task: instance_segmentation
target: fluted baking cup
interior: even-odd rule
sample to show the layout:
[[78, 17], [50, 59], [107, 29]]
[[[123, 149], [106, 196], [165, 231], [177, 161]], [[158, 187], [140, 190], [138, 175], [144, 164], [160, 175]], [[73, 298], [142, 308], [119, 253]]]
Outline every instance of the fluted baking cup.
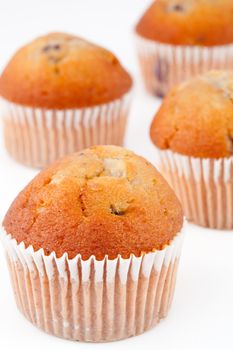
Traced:
[[213, 46], [212, 47], [172, 45], [161, 43], [144, 38], [137, 34], [136, 33], [135, 38], [137, 51], [140, 65], [146, 88], [151, 94], [162, 97], [175, 85], [196, 75], [201, 74], [213, 69], [233, 69], [233, 45]]
[[182, 203], [185, 215], [187, 219], [202, 226], [220, 229], [233, 229], [233, 157], [217, 159], [199, 158], [190, 157], [178, 154], [169, 150], [165, 151], [158, 150], [160, 161], [159, 168], [162, 173], [176, 193]]
[[47, 332], [57, 336], [73, 340], [98, 342], [103, 341], [112, 341], [140, 334], [158, 323], [160, 319], [166, 316], [173, 297], [177, 270], [181, 250], [183, 231], [177, 235], [171, 243], [162, 250], [145, 254], [140, 257], [136, 257], [132, 254], [129, 259], [124, 259], [119, 255], [115, 260], [110, 260], [107, 255], [103, 260], [97, 260], [93, 255], [86, 261], [79, 255], [70, 260], [65, 253], [60, 259], [53, 253], [46, 257], [43, 248], [35, 252], [32, 246], [25, 248], [24, 243], [17, 244], [15, 240], [3, 230], [1, 236], [5, 249], [15, 297], [18, 308], [30, 322]]
[[49, 164], [61, 156], [95, 145], [108, 144], [119, 145], [123, 145], [126, 125], [129, 109], [130, 97], [131, 93], [127, 93], [122, 98], [109, 103], [87, 108], [59, 110], [53, 110], [21, 106], [2, 99], [2, 112], [4, 124], [4, 136], [6, 148], [9, 154], [15, 159], [23, 164], [35, 167], [42, 167]]

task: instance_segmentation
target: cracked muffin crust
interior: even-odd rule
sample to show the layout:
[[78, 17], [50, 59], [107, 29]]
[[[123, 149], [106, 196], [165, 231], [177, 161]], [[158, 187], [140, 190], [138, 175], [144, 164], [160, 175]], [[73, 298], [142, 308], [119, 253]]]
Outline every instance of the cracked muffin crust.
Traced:
[[189, 156], [205, 158], [216, 158], [229, 157], [233, 155], [233, 72], [216, 71], [212, 71], [183, 83], [173, 89], [164, 100], [151, 125], [151, 138], [154, 144], [161, 149], [170, 149], [175, 152]]
[[121, 65], [116, 57], [110, 52], [100, 47], [73, 35], [61, 33], [52, 33], [38, 38], [17, 51], [4, 70], [0, 79], [0, 94], [9, 101], [23, 105], [35, 107], [42, 107], [54, 109], [75, 108], [85, 107], [102, 104], [120, 98], [129, 91], [132, 85], [132, 80], [130, 76]]
[[144, 159], [125, 149], [113, 146], [96, 146], [63, 158], [44, 170], [20, 193], [11, 206], [5, 217], [3, 225], [7, 233], [12, 235], [18, 243], [23, 241], [26, 246], [32, 245], [36, 251], [42, 247], [47, 255], [54, 251], [59, 258], [66, 252], [70, 259], [81, 253], [83, 259], [88, 259], [92, 254], [98, 259], [103, 259], [106, 254], [111, 259], [116, 258], [120, 253], [123, 258], [129, 258], [130, 254], [138, 256], [144, 253], [164, 248], [182, 228], [183, 216], [181, 206], [176, 196], [167, 183], [153, 166]]
[[152, 4], [140, 20], [136, 27], [137, 33], [145, 38], [165, 43], [180, 45], [193, 45], [208, 46], [221, 45], [233, 43], [233, 4], [232, 0], [156, 0]]

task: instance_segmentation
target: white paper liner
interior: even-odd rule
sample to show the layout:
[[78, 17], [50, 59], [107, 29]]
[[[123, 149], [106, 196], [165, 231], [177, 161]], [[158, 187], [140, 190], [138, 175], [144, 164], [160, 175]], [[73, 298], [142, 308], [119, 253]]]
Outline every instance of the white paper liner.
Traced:
[[187, 219], [205, 227], [221, 229], [233, 229], [233, 157], [217, 159], [199, 158], [190, 157], [178, 154], [168, 150], [164, 151], [158, 150], [160, 161], [159, 168], [162, 173], [176, 193], [182, 203], [185, 215]]
[[135, 36], [136, 47], [140, 65], [146, 88], [151, 94], [163, 97], [175, 85], [196, 75], [201, 74], [213, 69], [233, 69], [233, 44], [218, 46], [207, 47], [197, 46], [171, 45], [157, 42], [142, 37], [136, 33]]
[[45, 256], [43, 249], [35, 252], [32, 246], [25, 249], [24, 243], [17, 244], [15, 240], [3, 230], [1, 236], [6, 252], [7, 259], [17, 306], [30, 322], [49, 333], [61, 337], [73, 340], [100, 342], [101, 341], [112, 341], [140, 334], [158, 323], [160, 319], [166, 316], [173, 298], [177, 270], [183, 238], [183, 229], [168, 246], [161, 250], [138, 257], [132, 256], [128, 259], [124, 259], [119, 255], [115, 260], [110, 260], [107, 256], [101, 261], [96, 260], [94, 256], [85, 261], [79, 255], [69, 260], [66, 253], [60, 258], [56, 258], [55, 253]]
[[15, 104], [3, 99], [1, 100], [3, 108], [2, 113], [4, 125], [4, 136], [6, 148], [12, 157], [23, 164], [35, 167], [42, 167], [49, 164], [58, 158], [67, 154], [87, 148], [91, 146], [104, 144], [123, 145], [125, 131], [129, 108], [131, 93], [129, 92], [119, 99], [109, 103], [87, 108], [59, 110], [53, 110], [27, 107]]

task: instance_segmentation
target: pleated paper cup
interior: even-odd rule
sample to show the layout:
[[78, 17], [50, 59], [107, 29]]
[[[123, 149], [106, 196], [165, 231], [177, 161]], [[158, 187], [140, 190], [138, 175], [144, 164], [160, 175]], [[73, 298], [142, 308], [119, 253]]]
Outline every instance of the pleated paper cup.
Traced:
[[92, 256], [86, 261], [79, 255], [70, 260], [66, 253], [60, 258], [56, 257], [55, 253], [46, 256], [43, 250], [35, 251], [32, 246], [25, 248], [24, 243], [17, 244], [16, 240], [3, 231], [1, 235], [5, 249], [15, 297], [18, 308], [28, 320], [38, 327], [49, 333], [66, 339], [95, 342], [112, 341], [140, 334], [154, 326], [166, 316], [173, 298], [177, 269], [182, 245], [183, 231], [177, 235], [171, 243], [162, 250], [136, 257], [132, 254], [129, 259], [124, 259], [119, 255], [115, 260], [110, 260], [107, 256], [101, 261]]
[[172, 45], [161, 43], [144, 38], [137, 34], [135, 34], [136, 47], [139, 59], [139, 61], [146, 88], [151, 94], [161, 97], [165, 96], [170, 89], [174, 86], [185, 80], [187, 80], [196, 75], [202, 74], [213, 69], [225, 69], [223, 70], [233, 69], [233, 45], [231, 44], [219, 46], [212, 46], [212, 47]]
[[2, 112], [4, 125], [4, 133], [5, 145], [8, 152], [15, 160], [26, 165], [34, 167], [43, 167], [49, 164], [58, 158], [70, 153], [84, 149], [94, 145], [110, 144], [123, 146], [124, 137], [130, 102], [130, 93], [127, 93], [121, 98], [112, 102], [88, 108], [59, 110], [53, 110], [27, 107], [15, 104], [2, 98], [2, 104], [3, 108]]
[[199, 225], [206, 227], [220, 229], [233, 229], [233, 157], [217, 159], [199, 158], [189, 157], [175, 153], [169, 150], [165, 151], [158, 151], [160, 161], [159, 168], [162, 173], [176, 193], [182, 203], [185, 215], [187, 219]]

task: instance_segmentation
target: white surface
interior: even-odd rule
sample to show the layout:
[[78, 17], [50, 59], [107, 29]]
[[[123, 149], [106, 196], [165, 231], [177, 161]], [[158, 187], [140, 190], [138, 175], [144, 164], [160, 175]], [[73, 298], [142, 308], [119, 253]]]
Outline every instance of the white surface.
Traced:
[[[4, 257], [0, 248], [0, 349], [12, 350], [43, 349], [57, 350], [62, 349], [129, 349], [188, 350], [196, 349], [201, 350], [233, 349], [232, 327], [233, 323], [233, 232], [223, 232], [203, 229], [190, 224], [186, 237], [179, 272], [174, 302], [169, 315], [159, 326], [140, 336], [126, 340], [109, 344], [90, 344], [70, 342], [50, 336], [38, 330], [21, 316], [15, 306]], [[126, 66], [135, 76], [136, 84], [134, 100], [131, 113], [126, 146], [154, 162], [153, 146], [149, 143], [148, 132], [150, 121], [158, 106], [158, 102], [147, 96], [140, 84], [133, 45], [131, 30], [140, 13], [149, 1], [135, 0], [17, 0], [0, 0], [0, 68], [2, 68], [12, 53], [21, 45], [39, 34], [51, 31], [66, 31], [79, 34], [105, 46], [117, 53]], [[16, 163], [6, 155], [1, 137], [0, 142], [0, 219], [2, 217], [13, 199], [28, 181], [35, 175], [36, 171], [22, 166]]]

